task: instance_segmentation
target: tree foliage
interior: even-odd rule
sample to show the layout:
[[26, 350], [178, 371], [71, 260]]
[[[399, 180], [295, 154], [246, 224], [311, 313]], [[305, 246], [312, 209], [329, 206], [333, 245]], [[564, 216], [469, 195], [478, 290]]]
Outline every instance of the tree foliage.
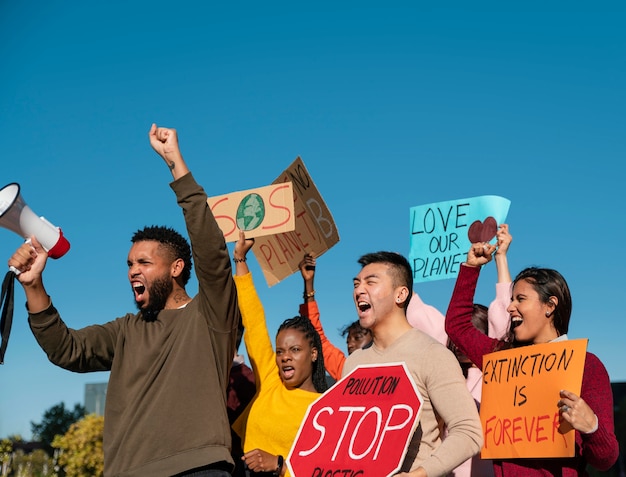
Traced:
[[0, 441], [0, 476], [4, 476], [8, 475], [9, 470], [12, 456], [11, 457], [13, 446], [12, 442], [9, 438], [5, 438]]
[[66, 477], [78, 477], [89, 476], [98, 477], [103, 476], [104, 464], [103, 441], [104, 418], [95, 414], [89, 414], [82, 419], [71, 425], [69, 429], [65, 435], [58, 435], [52, 443], [53, 447], [59, 449], [58, 463], [64, 470]]
[[12, 456], [11, 468], [13, 473], [8, 474], [20, 477], [42, 477], [51, 476], [53, 471], [53, 462], [49, 455], [42, 449], [37, 449], [29, 453], [26, 453], [21, 449], [14, 452]]
[[53, 475], [54, 461], [43, 449], [35, 449], [28, 453], [21, 448], [16, 449], [16, 444], [24, 443], [20, 436], [16, 436], [17, 438], [11, 437], [0, 440], [0, 477], [14, 476], [19, 477], [44, 477]]
[[44, 412], [42, 422], [38, 424], [31, 421], [31, 429], [34, 439], [38, 440], [45, 444], [50, 451], [52, 448], [52, 443], [56, 435], [64, 435], [68, 430], [70, 425], [76, 422], [85, 416], [85, 407], [76, 403], [73, 410], [66, 409], [65, 404], [61, 402]]

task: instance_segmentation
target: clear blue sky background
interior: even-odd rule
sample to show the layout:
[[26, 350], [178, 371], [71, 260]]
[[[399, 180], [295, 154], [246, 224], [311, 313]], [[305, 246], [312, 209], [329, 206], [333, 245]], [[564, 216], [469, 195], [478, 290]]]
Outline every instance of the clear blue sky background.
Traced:
[[[0, 1], [0, 83], [1, 185], [19, 181], [25, 201], [39, 215], [62, 227], [73, 248], [63, 259], [49, 262], [44, 278], [53, 301], [71, 327], [103, 323], [135, 309], [125, 263], [132, 233], [145, 225], [165, 224], [184, 231], [183, 219], [169, 185], [170, 173], [149, 145], [147, 133], [152, 122], [178, 129], [184, 157], [210, 196], [268, 185], [300, 154], [331, 211], [342, 240], [318, 260], [316, 287], [323, 323], [333, 343], [346, 348], [338, 330], [356, 318], [351, 292], [360, 254], [381, 249], [409, 252], [409, 208], [421, 204], [491, 194], [511, 199], [508, 219], [514, 239], [509, 255], [513, 274], [529, 264], [561, 270], [572, 288], [574, 307], [569, 337], [589, 339], [589, 349], [603, 360], [613, 381], [625, 381], [624, 344], [626, 318], [623, 303], [624, 180], [626, 176], [626, 8], [623, 2], [549, 2], [524, 3], [410, 2], [165, 2], [161, 1], [35, 2]], [[84, 384], [107, 381], [108, 373], [74, 374], [51, 365], [28, 329], [23, 290], [17, 285], [14, 323], [4, 365], [0, 366], [0, 437], [17, 434], [30, 439], [30, 421], [40, 422], [44, 411], [56, 404], [84, 403]], [[250, 265], [268, 316], [272, 337], [281, 321], [296, 314], [303, 287], [297, 274], [269, 289], [254, 258]], [[422, 298], [445, 313], [454, 280], [415, 285]], [[487, 304], [495, 295], [493, 263], [483, 271], [476, 300]], [[0, 256], [5, 261], [22, 242], [16, 234], [0, 228]]]

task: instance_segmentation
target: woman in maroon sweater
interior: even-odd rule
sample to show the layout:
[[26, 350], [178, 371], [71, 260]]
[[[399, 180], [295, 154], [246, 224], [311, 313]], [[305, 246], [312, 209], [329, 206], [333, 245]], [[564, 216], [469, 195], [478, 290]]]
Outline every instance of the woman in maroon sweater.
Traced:
[[[520, 272], [512, 283], [512, 299], [508, 309], [511, 320], [510, 330], [507, 336], [501, 340], [490, 338], [474, 328], [471, 322], [475, 290], [481, 266], [491, 261], [496, 246], [488, 243], [472, 244], [466, 262], [461, 266], [446, 317], [446, 332], [455, 345], [482, 370], [483, 355], [508, 348], [566, 339], [571, 311], [571, 297], [567, 283], [556, 270], [531, 267]], [[553, 476], [565, 477], [589, 475], [586, 470], [588, 464], [602, 471], [608, 470], [617, 460], [619, 453], [619, 446], [614, 433], [613, 406], [609, 376], [603, 364], [595, 355], [587, 352], [580, 396], [568, 391], [561, 391], [558, 401], [563, 427], [575, 430], [576, 451], [575, 456], [570, 458], [493, 460], [495, 476], [514, 477]]]

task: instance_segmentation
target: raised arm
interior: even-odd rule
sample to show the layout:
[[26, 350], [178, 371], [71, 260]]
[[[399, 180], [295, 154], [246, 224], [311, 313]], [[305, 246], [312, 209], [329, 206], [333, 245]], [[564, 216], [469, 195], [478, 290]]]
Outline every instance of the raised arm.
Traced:
[[498, 283], [512, 283], [512, 278], [509, 270], [507, 258], [507, 253], [512, 240], [512, 236], [510, 233], [508, 224], [501, 224], [497, 233], [497, 240], [495, 256], [495, 260], [497, 271], [497, 279]]
[[176, 180], [188, 173], [189, 170], [183, 158], [179, 147], [177, 133], [175, 129], [160, 127], [153, 123], [149, 132], [150, 143], [153, 149], [163, 158], [171, 172], [174, 180]]
[[331, 343], [325, 335], [320, 319], [320, 314], [315, 297], [314, 280], [316, 265], [316, 260], [311, 254], [305, 254], [299, 266], [303, 280], [304, 286], [303, 298], [304, 302], [300, 306], [300, 315], [309, 319], [320, 336], [326, 371], [336, 380], [340, 380], [343, 367], [346, 357], [342, 351]]
[[497, 247], [494, 260], [496, 265], [497, 271], [496, 296], [489, 306], [488, 313], [488, 336], [499, 339], [505, 336], [508, 330], [510, 323], [509, 314], [507, 310], [511, 300], [511, 288], [512, 280], [508, 264], [507, 253], [512, 240], [512, 236], [509, 232], [508, 224], [501, 224], [497, 233]]
[[233, 260], [235, 264], [235, 283], [237, 287], [239, 305], [243, 327], [245, 328], [244, 341], [250, 362], [255, 373], [257, 389], [261, 386], [262, 382], [269, 377], [274, 377], [278, 378], [278, 374], [274, 350], [267, 326], [264, 309], [256, 291], [252, 277], [247, 264], [247, 254], [254, 244], [254, 239], [246, 239], [244, 231], [239, 230], [239, 240], [234, 245]]
[[223, 235], [207, 202], [207, 193], [196, 181], [186, 164], [180, 151], [177, 133], [175, 129], [152, 125], [149, 132], [150, 145], [166, 163], [174, 180], [169, 184], [176, 195], [178, 205], [181, 207], [190, 241], [195, 271], [198, 282], [198, 293], [194, 300], [198, 299], [198, 305], [209, 327], [220, 333], [229, 333], [230, 337], [228, 343], [220, 341], [219, 345], [228, 346], [232, 350], [226, 353], [229, 357], [229, 365], [234, 352], [234, 344], [240, 316], [237, 300], [237, 294], [233, 278], [229, 252]]
[[254, 244], [254, 239], [246, 239], [244, 231], [239, 230], [239, 240], [235, 244], [233, 255], [233, 261], [235, 264], [235, 276], [243, 276], [250, 273], [249, 268], [247, 264], [247, 254]]
[[495, 351], [498, 341], [485, 335], [472, 324], [472, 317], [474, 306], [474, 296], [480, 268], [491, 260], [496, 247], [485, 242], [472, 244], [467, 255], [467, 261], [461, 265], [445, 320], [445, 330], [451, 340], [478, 368], [482, 369], [482, 355]]

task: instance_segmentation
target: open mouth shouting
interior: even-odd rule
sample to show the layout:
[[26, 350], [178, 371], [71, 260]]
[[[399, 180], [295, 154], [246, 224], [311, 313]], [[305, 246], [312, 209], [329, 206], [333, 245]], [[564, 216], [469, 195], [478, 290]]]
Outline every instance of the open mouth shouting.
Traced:
[[287, 365], [281, 367], [281, 370], [283, 377], [284, 380], [287, 381], [294, 377], [295, 373], [295, 368], [292, 366]]
[[360, 318], [362, 316], [361, 315], [366, 313], [370, 308], [371, 310], [371, 305], [368, 301], [361, 300], [357, 302], [357, 306], [359, 313], [358, 313]]
[[145, 296], [144, 296], [146, 289], [145, 285], [141, 282], [135, 280], [131, 282], [131, 284], [135, 298], [136, 303], [141, 304], [145, 302]]
[[520, 316], [511, 316], [511, 323], [510, 327], [512, 331], [514, 329], [518, 326], [522, 324], [523, 320]]

